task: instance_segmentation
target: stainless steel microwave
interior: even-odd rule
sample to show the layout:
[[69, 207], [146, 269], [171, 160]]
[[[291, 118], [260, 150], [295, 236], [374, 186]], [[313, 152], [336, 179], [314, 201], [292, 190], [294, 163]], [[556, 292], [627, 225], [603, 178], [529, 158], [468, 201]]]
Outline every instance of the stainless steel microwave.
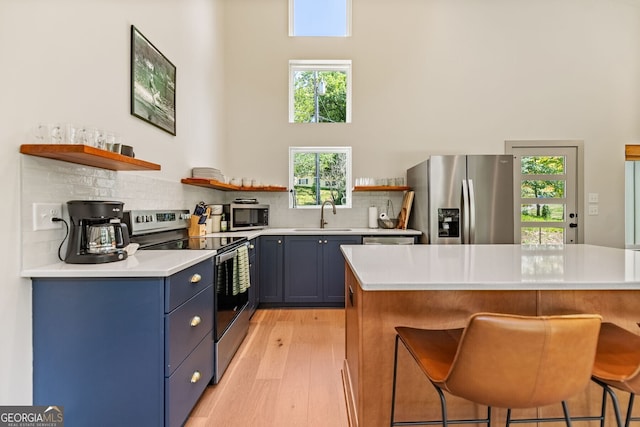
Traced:
[[223, 211], [228, 222], [228, 230], [233, 231], [263, 228], [269, 226], [269, 205], [236, 203], [223, 205]]

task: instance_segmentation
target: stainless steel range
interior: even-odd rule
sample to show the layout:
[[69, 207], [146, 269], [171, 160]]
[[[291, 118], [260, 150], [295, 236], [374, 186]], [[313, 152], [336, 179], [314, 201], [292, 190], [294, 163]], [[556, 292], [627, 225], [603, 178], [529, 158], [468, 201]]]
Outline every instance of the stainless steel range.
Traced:
[[214, 327], [213, 333], [214, 341], [214, 374], [213, 383], [218, 383], [248, 331], [250, 314], [247, 309], [248, 301], [248, 290], [238, 286], [238, 272], [248, 271], [248, 259], [244, 254], [249, 243], [246, 237], [201, 237], [189, 238], [188, 231], [190, 214], [188, 210], [141, 210], [139, 211], [125, 211], [123, 219], [130, 231], [130, 241], [140, 245], [139, 250], [215, 250], [214, 293], [213, 309]]

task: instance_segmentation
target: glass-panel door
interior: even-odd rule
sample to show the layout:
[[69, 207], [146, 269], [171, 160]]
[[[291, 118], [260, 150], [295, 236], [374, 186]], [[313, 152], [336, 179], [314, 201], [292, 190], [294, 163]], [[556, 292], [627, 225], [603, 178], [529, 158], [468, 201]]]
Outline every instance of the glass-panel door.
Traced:
[[521, 244], [552, 244], [577, 243], [577, 229], [578, 225], [576, 165], [577, 150], [573, 147], [523, 147], [514, 149], [515, 161], [514, 165], [515, 183], [519, 184], [515, 192], [515, 200], [518, 210], [515, 226], [519, 233]]

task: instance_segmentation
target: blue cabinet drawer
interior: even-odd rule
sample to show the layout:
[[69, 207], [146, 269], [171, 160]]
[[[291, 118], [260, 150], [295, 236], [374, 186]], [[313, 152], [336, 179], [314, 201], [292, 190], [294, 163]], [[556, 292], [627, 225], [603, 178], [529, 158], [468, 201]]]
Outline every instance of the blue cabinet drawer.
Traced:
[[214, 263], [213, 257], [177, 273], [167, 278], [165, 284], [165, 290], [166, 294], [165, 303], [165, 312], [168, 313], [193, 296], [207, 287], [213, 284]]
[[178, 426], [182, 426], [189, 414], [213, 376], [213, 342], [211, 333], [208, 333], [196, 348], [187, 358], [175, 371], [171, 376], [165, 379], [165, 426], [171, 427]]
[[213, 329], [213, 286], [210, 286], [173, 311], [165, 317], [165, 376], [169, 376], [202, 339], [207, 334]]

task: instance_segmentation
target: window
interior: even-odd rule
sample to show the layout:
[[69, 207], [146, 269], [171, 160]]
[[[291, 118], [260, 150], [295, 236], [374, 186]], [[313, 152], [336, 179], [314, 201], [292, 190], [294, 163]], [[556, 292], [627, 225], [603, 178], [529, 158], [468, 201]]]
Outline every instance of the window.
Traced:
[[295, 208], [310, 208], [320, 206], [326, 200], [333, 201], [337, 207], [351, 208], [351, 187], [347, 184], [351, 183], [351, 147], [289, 147], [289, 188], [292, 188], [289, 206]]
[[289, 36], [341, 37], [350, 36], [351, 32], [351, 0], [289, 0]]
[[351, 123], [351, 60], [290, 60], [289, 65], [289, 123]]

